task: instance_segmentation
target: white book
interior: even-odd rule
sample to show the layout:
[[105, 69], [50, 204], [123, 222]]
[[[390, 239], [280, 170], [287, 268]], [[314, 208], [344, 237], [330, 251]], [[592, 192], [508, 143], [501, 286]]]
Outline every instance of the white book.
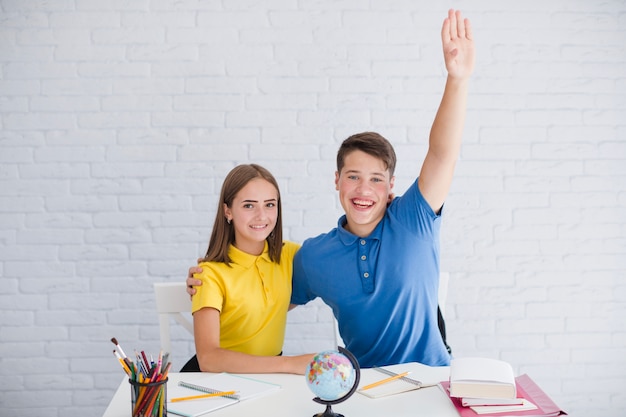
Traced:
[[480, 414], [509, 413], [532, 410], [536, 410], [538, 407], [530, 401], [523, 399], [521, 404], [515, 405], [495, 405], [473, 406], [470, 407], [475, 413]]
[[465, 397], [461, 399], [461, 404], [466, 407], [477, 406], [493, 406], [516, 405], [521, 405], [525, 402], [523, 398], [501, 398], [497, 399], [489, 398], [469, 398]]
[[454, 397], [481, 398], [488, 398], [492, 399], [505, 398], [516, 398], [516, 386], [514, 373], [511, 365], [504, 361], [488, 358], [467, 357], [451, 359], [450, 370], [450, 396]]

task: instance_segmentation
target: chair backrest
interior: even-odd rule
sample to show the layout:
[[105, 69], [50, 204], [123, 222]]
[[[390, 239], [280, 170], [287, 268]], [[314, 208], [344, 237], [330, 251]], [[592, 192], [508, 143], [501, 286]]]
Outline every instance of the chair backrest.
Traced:
[[440, 272], [439, 284], [438, 293], [438, 304], [443, 317], [445, 318], [445, 309], [448, 290], [448, 287], [450, 276], [448, 272]]
[[[445, 318], [445, 307], [447, 296], [449, 280], [449, 272], [441, 272], [440, 275], [438, 293], [438, 305], [443, 317]], [[340, 346], [345, 347], [345, 343], [343, 341], [339, 332], [337, 320], [333, 316], [333, 319], [335, 346]]]
[[170, 319], [172, 318], [183, 327], [193, 336], [193, 324], [188, 314], [191, 312], [191, 302], [189, 294], [186, 291], [186, 282], [168, 282], [166, 283], [154, 283], [154, 289], [156, 301], [156, 307], [159, 317], [161, 349], [165, 352], [171, 353]]

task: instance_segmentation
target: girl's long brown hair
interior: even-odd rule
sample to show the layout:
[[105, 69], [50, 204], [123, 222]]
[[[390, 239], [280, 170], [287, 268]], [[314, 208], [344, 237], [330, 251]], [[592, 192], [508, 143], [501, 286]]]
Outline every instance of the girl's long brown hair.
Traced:
[[227, 264], [231, 263], [228, 253], [229, 247], [235, 240], [235, 234], [234, 225], [228, 223], [225, 214], [224, 203], [230, 208], [237, 193], [253, 179], [263, 179], [275, 186], [278, 196], [277, 206], [278, 210], [277, 221], [274, 229], [267, 238], [270, 259], [274, 262], [279, 263], [283, 244], [282, 229], [282, 210], [279, 186], [273, 175], [265, 168], [256, 164], [242, 164], [232, 169], [226, 177], [222, 186], [215, 219], [208, 247], [204, 261], [222, 262]]

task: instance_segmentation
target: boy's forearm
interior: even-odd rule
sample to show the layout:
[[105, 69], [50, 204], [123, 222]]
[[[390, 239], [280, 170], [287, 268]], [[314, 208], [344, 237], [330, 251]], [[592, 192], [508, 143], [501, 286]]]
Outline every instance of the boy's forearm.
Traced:
[[440, 159], [444, 160], [450, 158], [456, 160], [460, 151], [461, 141], [464, 127], [466, 111], [469, 79], [459, 79], [448, 77], [446, 83], [441, 102], [431, 129], [429, 140], [429, 150]]

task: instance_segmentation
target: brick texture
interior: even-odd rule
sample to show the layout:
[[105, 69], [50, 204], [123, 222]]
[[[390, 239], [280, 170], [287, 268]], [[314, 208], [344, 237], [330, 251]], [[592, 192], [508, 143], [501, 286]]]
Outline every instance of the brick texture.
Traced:
[[[340, 141], [351, 133], [373, 129], [389, 137], [398, 150], [397, 193], [401, 194], [420, 171], [431, 123], [445, 82], [439, 32], [448, 7], [460, 7], [472, 21], [477, 45], [477, 66], [471, 87], [464, 141], [453, 187], [445, 208], [442, 235], [442, 268], [451, 274], [446, 310], [450, 342], [455, 356], [487, 356], [508, 360], [518, 373], [528, 373], [572, 416], [623, 417], [626, 407], [626, 143], [626, 1], [571, 0], [504, 2], [495, 0], [453, 1], [448, 5], [423, 0], [320, 1], [28, 0], [0, 0], [0, 385], [1, 415], [36, 416], [101, 415], [123, 375], [108, 339], [117, 336], [128, 353], [136, 349], [158, 354], [159, 346], [152, 282], [184, 280], [187, 268], [204, 252], [223, 175], [237, 163], [258, 162], [276, 174], [282, 188], [286, 237], [298, 242], [334, 227], [341, 210], [333, 185], [335, 152]], [[318, 301], [290, 312], [285, 354], [316, 351], [333, 346], [332, 314]], [[177, 370], [194, 351], [192, 336], [175, 327], [173, 361]]]

